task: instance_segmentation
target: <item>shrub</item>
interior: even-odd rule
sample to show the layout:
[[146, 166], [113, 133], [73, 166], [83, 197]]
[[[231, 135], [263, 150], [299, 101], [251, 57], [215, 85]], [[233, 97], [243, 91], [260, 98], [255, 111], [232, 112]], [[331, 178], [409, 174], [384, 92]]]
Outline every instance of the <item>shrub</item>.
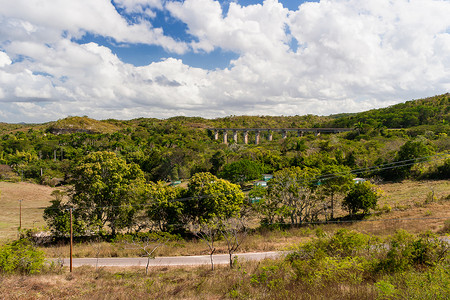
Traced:
[[448, 158], [443, 162], [445, 163], [437, 168], [438, 175], [440, 179], [446, 179], [450, 178], [450, 158]]
[[395, 297], [398, 292], [395, 287], [395, 286], [390, 283], [389, 281], [381, 280], [376, 283], [375, 284], [376, 290], [377, 288], [378, 295], [377, 299], [392, 299]]
[[444, 225], [441, 231], [443, 233], [450, 233], [450, 220], [445, 220]]
[[358, 183], [353, 186], [350, 191], [345, 198], [342, 205], [352, 214], [354, 214], [360, 210], [363, 210], [364, 213], [366, 213], [371, 209], [376, 207], [379, 196], [375, 190], [373, 185], [366, 181], [367, 182]]
[[404, 283], [405, 288], [402, 292], [402, 297], [405, 299], [450, 299], [450, 269], [448, 268], [448, 264], [439, 264], [434, 267], [429, 269], [424, 272], [411, 272], [399, 275], [399, 281]]
[[433, 266], [448, 258], [448, 246], [446, 242], [441, 240], [436, 236], [430, 233], [417, 236], [410, 234], [403, 230], [400, 230], [392, 237], [388, 243], [386, 254], [381, 257], [374, 265], [375, 271], [389, 273], [401, 272], [413, 268], [419, 269]]
[[44, 252], [41, 251], [35, 248], [31, 242], [27, 239], [19, 239], [19, 240], [6, 244], [0, 248], [0, 272], [5, 273], [14, 273], [29, 274], [38, 273], [42, 270], [45, 261]]

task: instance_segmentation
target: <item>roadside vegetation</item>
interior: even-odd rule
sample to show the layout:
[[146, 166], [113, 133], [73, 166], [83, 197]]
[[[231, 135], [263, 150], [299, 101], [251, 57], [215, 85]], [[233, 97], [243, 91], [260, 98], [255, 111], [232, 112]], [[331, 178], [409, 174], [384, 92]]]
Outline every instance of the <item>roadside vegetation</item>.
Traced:
[[158, 299], [162, 297], [168, 298], [245, 299], [395, 299], [447, 299], [450, 295], [450, 284], [448, 244], [440, 240], [433, 234], [412, 235], [402, 230], [385, 239], [341, 229], [331, 236], [317, 231], [317, 237], [308, 242], [300, 245], [286, 257], [258, 262], [241, 262], [238, 257], [235, 261], [235, 268], [218, 267], [214, 270], [204, 267], [195, 267], [151, 268], [149, 272], [139, 269], [129, 269], [81, 267], [75, 269], [74, 273], [61, 274], [62, 270], [54, 269], [43, 271], [43, 274], [19, 278], [15, 275], [4, 277], [0, 289], [0, 295], [6, 295], [11, 299], [43, 297], [56, 298], [69, 297], [79, 299], [88, 297], [117, 299], [142, 298]]

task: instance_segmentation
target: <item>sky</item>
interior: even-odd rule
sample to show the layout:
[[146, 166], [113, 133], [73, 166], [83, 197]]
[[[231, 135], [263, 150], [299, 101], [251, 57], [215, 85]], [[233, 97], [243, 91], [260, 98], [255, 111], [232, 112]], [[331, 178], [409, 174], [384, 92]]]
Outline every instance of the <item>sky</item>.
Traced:
[[111, 118], [124, 120], [142, 117], [166, 118], [174, 116], [196, 116], [212, 118], [234, 115], [327, 115], [337, 113], [365, 111], [407, 101], [450, 92], [450, 0], [320, 0], [315, 1], [287, 0], [112, 0], [0, 0], [0, 122], [17, 123], [38, 123], [52, 121], [71, 116], [88, 116], [98, 120]]

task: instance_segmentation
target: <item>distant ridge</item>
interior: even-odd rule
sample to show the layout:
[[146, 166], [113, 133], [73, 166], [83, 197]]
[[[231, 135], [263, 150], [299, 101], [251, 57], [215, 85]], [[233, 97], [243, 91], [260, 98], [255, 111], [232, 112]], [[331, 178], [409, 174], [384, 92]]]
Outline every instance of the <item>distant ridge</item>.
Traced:
[[121, 129], [114, 125], [102, 121], [98, 121], [87, 117], [82, 117], [73, 116], [63, 119], [59, 120], [49, 124], [48, 131], [55, 135], [62, 134], [68, 134], [80, 132], [89, 133], [112, 133]]

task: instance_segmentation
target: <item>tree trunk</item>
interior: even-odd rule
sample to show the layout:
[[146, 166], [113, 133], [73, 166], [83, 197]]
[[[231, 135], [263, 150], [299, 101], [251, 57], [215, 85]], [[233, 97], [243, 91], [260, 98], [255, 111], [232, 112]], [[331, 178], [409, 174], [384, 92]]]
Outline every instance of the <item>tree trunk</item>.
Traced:
[[334, 194], [331, 194], [331, 219], [334, 219]]
[[213, 272], [214, 268], [213, 255], [216, 249], [214, 247], [210, 253], [211, 269]]
[[146, 275], [148, 275], [149, 263], [151, 258], [149, 254], [146, 267]]
[[211, 270], [214, 271], [213, 255], [211, 252], [210, 256], [211, 266]]

